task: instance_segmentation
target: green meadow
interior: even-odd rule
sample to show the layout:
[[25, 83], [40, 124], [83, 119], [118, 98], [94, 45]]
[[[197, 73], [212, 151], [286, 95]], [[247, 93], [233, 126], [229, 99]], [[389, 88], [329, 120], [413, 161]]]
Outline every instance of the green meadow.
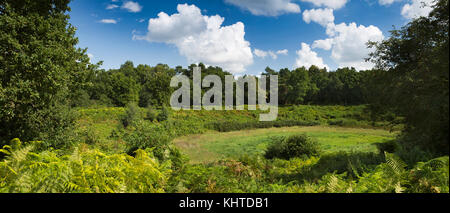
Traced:
[[289, 136], [303, 133], [317, 140], [325, 153], [344, 151], [353, 152], [377, 152], [377, 144], [386, 142], [394, 139], [396, 134], [385, 130], [375, 129], [349, 128], [324, 126], [316, 126], [312, 127], [287, 127], [239, 131], [223, 133], [213, 132], [209, 132], [199, 135], [193, 135], [180, 137], [174, 140], [174, 144], [190, 157], [191, 163], [208, 163], [223, 159], [237, 159], [246, 155], [253, 156], [257, 155], [262, 156], [271, 140], [272, 137], [283, 136]]

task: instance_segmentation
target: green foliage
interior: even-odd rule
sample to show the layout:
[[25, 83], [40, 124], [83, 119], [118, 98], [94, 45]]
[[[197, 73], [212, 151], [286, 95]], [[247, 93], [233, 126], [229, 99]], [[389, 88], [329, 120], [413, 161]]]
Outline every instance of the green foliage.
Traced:
[[[448, 161], [448, 157], [438, 158], [425, 163], [420, 163], [411, 170], [407, 170], [404, 163], [397, 157], [389, 154], [373, 157], [353, 156], [348, 152], [342, 159], [336, 155], [336, 160], [343, 162], [350, 160], [347, 164], [354, 168], [355, 159], [360, 159], [362, 164], [370, 163], [370, 167], [358, 170], [354, 169], [353, 175], [346, 174], [353, 169], [329, 171], [321, 171], [328, 165], [316, 166], [323, 163], [318, 158], [282, 160], [280, 159], [268, 160], [252, 157], [245, 157], [238, 161], [234, 160], [228, 160], [210, 164], [188, 165], [170, 180], [168, 192], [209, 193], [269, 193], [291, 192], [298, 193], [417, 193], [431, 192], [436, 193], [448, 193]], [[326, 161], [332, 169], [333, 161]]]
[[139, 149], [154, 148], [153, 152], [157, 158], [163, 160], [167, 158], [170, 153], [167, 153], [171, 141], [173, 137], [170, 133], [166, 128], [166, 127], [160, 124], [153, 124], [140, 120], [135, 124], [135, 127], [133, 131], [126, 134], [123, 139], [127, 144], [127, 153], [132, 154]]
[[175, 75], [175, 71], [167, 66], [168, 65], [159, 64], [153, 68], [147, 65], [139, 65], [135, 70], [140, 81], [141, 87], [139, 94], [139, 106], [144, 107], [150, 105], [157, 106], [161, 106], [169, 104], [169, 100], [174, 90], [170, 85], [171, 78]]
[[107, 155], [96, 150], [88, 150], [82, 151], [77, 149], [70, 155], [59, 156], [58, 150], [49, 150], [41, 152], [37, 152], [38, 142], [33, 142], [23, 145], [17, 143], [10, 146], [5, 146], [0, 152], [7, 154], [6, 158], [0, 162], [0, 192], [15, 193], [121, 193], [125, 192], [140, 193], [162, 193], [167, 183], [168, 177], [171, 173], [170, 166], [170, 161], [160, 165], [152, 156], [152, 153], [141, 150], [137, 150], [134, 157], [124, 154]]
[[242, 130], [251, 129], [265, 128], [278, 127], [282, 127], [303, 126], [312, 126], [319, 125], [319, 123], [317, 122], [298, 121], [292, 120], [282, 120], [284, 121], [279, 121], [261, 122], [257, 121], [245, 122], [215, 122], [208, 125], [211, 129], [221, 132], [226, 132]]
[[113, 72], [110, 77], [112, 91], [109, 95], [113, 102], [116, 106], [124, 106], [128, 104], [129, 103], [135, 103], [139, 101], [138, 93], [140, 88], [140, 86], [136, 81], [136, 80], [129, 76], [127, 76], [121, 72]]
[[161, 113], [158, 114], [157, 118], [158, 122], [162, 122], [168, 120], [170, 115], [170, 113], [169, 109], [165, 106], [163, 106], [162, 109]]
[[125, 128], [129, 126], [133, 126], [139, 121], [142, 119], [142, 113], [140, 109], [136, 104], [132, 102], [133, 103], [129, 103], [125, 109], [125, 114], [122, 119], [122, 123]]
[[90, 125], [86, 127], [82, 133], [82, 139], [85, 143], [90, 144], [95, 144], [99, 142], [99, 136], [97, 132], [93, 129], [92, 125]]
[[400, 147], [399, 143], [395, 140], [393, 140], [386, 142], [377, 144], [377, 147], [380, 153], [384, 153], [386, 152], [390, 153], [394, 153], [398, 151], [399, 151]]
[[0, 4], [0, 57], [0, 127], [0, 141], [7, 141], [15, 137], [20, 137], [26, 140], [34, 140], [38, 139], [45, 140], [49, 145], [56, 146], [66, 142], [68, 138], [64, 138], [63, 134], [70, 131], [73, 121], [69, 115], [70, 111], [67, 107], [71, 96], [70, 92], [75, 91], [83, 86], [88, 73], [97, 67], [90, 64], [85, 50], [76, 47], [78, 40], [75, 36], [75, 28], [69, 24], [66, 12], [70, 10], [68, 6], [69, 0], [60, 1], [48, 0], [39, 2], [28, 0], [19, 1], [11, 0], [2, 0]]
[[298, 178], [302, 180], [310, 181], [318, 179], [327, 174], [331, 173], [344, 174], [343, 176], [350, 178], [355, 178], [364, 172], [367, 172], [372, 170], [378, 165], [383, 162], [384, 158], [383, 156], [375, 153], [369, 152], [350, 152], [338, 151], [340, 152], [328, 153], [323, 155], [318, 159], [316, 163], [310, 166], [303, 168], [302, 172]]
[[390, 111], [404, 118], [405, 127], [404, 132], [408, 140], [402, 140], [405, 146], [413, 147], [417, 146], [424, 150], [428, 150], [438, 156], [449, 153], [449, 48], [449, 15], [448, 0], [434, 1], [434, 9], [428, 17], [422, 17], [415, 19], [399, 30], [392, 31], [390, 38], [379, 43], [371, 43], [370, 47], [375, 47], [376, 51], [371, 54], [371, 59], [381, 71], [377, 80], [373, 83], [378, 85], [378, 90], [374, 90], [371, 102], [374, 110], [383, 112]]
[[342, 68], [338, 69], [334, 72], [329, 72], [325, 69], [320, 69], [314, 65], [308, 68], [303, 67], [291, 70], [285, 68], [278, 71], [278, 72], [266, 67], [266, 72], [262, 75], [278, 75], [279, 79], [279, 105], [289, 105], [308, 104], [312, 103], [317, 104], [333, 104], [352, 105], [363, 104], [367, 102], [365, 95], [372, 93], [371, 88], [367, 87], [365, 82], [366, 82], [369, 76], [363, 71], [358, 72], [355, 68]]
[[442, 157], [441, 158], [433, 159], [427, 162], [421, 162], [411, 171], [410, 175], [410, 179], [409, 183], [411, 187], [405, 191], [407, 192], [416, 193], [416, 192], [425, 193], [449, 193], [449, 157]]
[[157, 119], [157, 111], [150, 105], [149, 105], [146, 110], [146, 119], [150, 121], [153, 121]]
[[306, 157], [319, 156], [321, 151], [319, 145], [316, 141], [304, 134], [300, 135], [295, 135], [287, 137], [283, 137], [273, 138], [273, 142], [269, 146], [264, 156], [269, 159], [277, 158], [284, 159], [290, 159], [296, 157]]

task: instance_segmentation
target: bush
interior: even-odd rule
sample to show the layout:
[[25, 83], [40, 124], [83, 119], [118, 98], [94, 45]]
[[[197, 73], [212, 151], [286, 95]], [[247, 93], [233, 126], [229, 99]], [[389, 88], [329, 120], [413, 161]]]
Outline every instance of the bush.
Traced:
[[269, 159], [277, 158], [284, 159], [289, 159], [297, 157], [306, 157], [319, 156], [321, 151], [318, 142], [312, 139], [305, 134], [297, 135], [287, 137], [281, 137], [273, 138], [273, 142], [269, 146], [264, 156]]
[[125, 128], [131, 125], [135, 125], [135, 124], [138, 120], [142, 119], [142, 117], [140, 109], [135, 103], [131, 103], [129, 104], [128, 104], [125, 110], [125, 114], [122, 119], [122, 123]]
[[163, 106], [162, 111], [159, 115], [158, 113], [157, 119], [159, 123], [160, 122], [165, 121], [169, 119], [170, 113], [168, 109], [166, 108], [168, 107]]
[[136, 150], [141, 149], [154, 148], [153, 152], [155, 156], [160, 160], [164, 161], [169, 157], [170, 151], [170, 143], [173, 138], [173, 136], [170, 131], [160, 124], [154, 124], [146, 122], [141, 120], [135, 124], [135, 129], [129, 133], [125, 134], [123, 138], [127, 145], [127, 153], [132, 156]]
[[94, 130], [92, 125], [88, 125], [84, 131], [82, 133], [82, 137], [85, 143], [90, 144], [94, 144], [98, 143], [100, 139], [97, 132]]
[[146, 119], [152, 121], [156, 120], [157, 118], [157, 111], [150, 105], [149, 105], [146, 110]]

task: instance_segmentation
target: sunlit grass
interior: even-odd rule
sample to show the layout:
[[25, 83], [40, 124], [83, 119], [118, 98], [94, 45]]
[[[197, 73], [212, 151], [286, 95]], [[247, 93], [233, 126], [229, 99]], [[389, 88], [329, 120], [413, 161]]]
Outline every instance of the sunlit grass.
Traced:
[[385, 142], [395, 137], [395, 133], [391, 133], [383, 130], [343, 128], [335, 127], [316, 126], [314, 127], [299, 127], [277, 128], [250, 130], [223, 133], [211, 132], [201, 135], [186, 136], [177, 139], [173, 142], [186, 154], [190, 157], [191, 163], [206, 163], [215, 161], [220, 159], [231, 158], [236, 159], [243, 155], [262, 155], [270, 141], [270, 137], [281, 136], [287, 136], [301, 133], [305, 133], [319, 142], [324, 152], [350, 151], [369, 152], [377, 152], [375, 144]]

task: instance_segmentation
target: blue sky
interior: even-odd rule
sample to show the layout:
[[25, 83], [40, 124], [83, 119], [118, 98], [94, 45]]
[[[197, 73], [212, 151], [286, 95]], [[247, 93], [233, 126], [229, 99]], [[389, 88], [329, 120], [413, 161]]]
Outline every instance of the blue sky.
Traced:
[[[268, 66], [275, 69], [315, 65], [334, 70], [339, 67], [352, 66], [358, 69], [368, 69], [373, 65], [363, 61], [369, 51], [363, 46], [368, 40], [377, 41], [387, 38], [393, 25], [399, 28], [412, 18], [429, 13], [430, 7], [422, 7], [419, 0], [259, 0], [188, 0], [184, 1], [166, 0], [162, 1], [138, 0], [129, 1], [115, 0], [74, 0], [71, 4], [70, 21], [77, 29], [80, 47], [87, 48], [93, 62], [104, 61], [103, 69], [117, 68], [126, 61], [130, 60], [137, 64], [155, 65], [159, 63], [167, 64], [173, 67], [180, 65], [185, 67], [191, 63], [202, 62], [208, 65], [218, 65], [236, 74], [259, 74]], [[429, 4], [430, 0], [424, 0]]]

